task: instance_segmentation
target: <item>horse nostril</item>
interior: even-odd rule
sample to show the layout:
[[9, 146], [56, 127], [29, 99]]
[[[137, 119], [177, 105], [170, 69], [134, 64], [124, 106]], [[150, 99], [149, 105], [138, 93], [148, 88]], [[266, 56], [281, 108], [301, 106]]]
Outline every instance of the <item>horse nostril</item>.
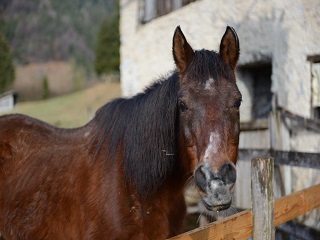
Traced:
[[229, 185], [233, 186], [236, 181], [236, 170], [234, 166], [230, 163], [225, 163], [220, 170], [220, 174], [224, 183], [228, 185]]
[[205, 173], [205, 169], [203, 169], [203, 166], [201, 166], [197, 168], [194, 175], [195, 179], [195, 182], [198, 187], [203, 191], [206, 191], [207, 182]]

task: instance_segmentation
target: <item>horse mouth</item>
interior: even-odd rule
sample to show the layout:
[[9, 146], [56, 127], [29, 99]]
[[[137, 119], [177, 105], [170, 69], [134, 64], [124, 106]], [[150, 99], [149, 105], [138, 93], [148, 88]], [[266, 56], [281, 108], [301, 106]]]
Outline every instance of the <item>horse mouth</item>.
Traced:
[[202, 201], [207, 210], [212, 211], [220, 211], [228, 209], [231, 206], [232, 202], [232, 201], [227, 202], [229, 203], [217, 205], [212, 205], [208, 203], [204, 200], [202, 198]]

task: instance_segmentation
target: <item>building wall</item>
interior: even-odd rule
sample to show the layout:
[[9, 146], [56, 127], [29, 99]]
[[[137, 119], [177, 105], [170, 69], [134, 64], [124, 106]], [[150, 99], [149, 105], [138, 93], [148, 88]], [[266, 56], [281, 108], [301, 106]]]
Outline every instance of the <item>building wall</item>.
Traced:
[[13, 94], [10, 94], [0, 97], [0, 112], [7, 112], [13, 110], [14, 106], [14, 98]]
[[[320, 46], [319, 42], [320, 34], [320, 2], [316, 0], [270, 1], [199, 0], [162, 17], [157, 18], [146, 24], [138, 24], [138, 0], [121, 0], [121, 19], [120, 23], [121, 43], [121, 79], [123, 95], [130, 96], [142, 90], [153, 81], [174, 69], [174, 64], [171, 53], [172, 38], [175, 27], [180, 25], [191, 46], [195, 49], [207, 48], [217, 50], [222, 36], [227, 25], [233, 26], [237, 32], [240, 40], [241, 53], [239, 65], [253, 64], [259, 62], [272, 62], [272, 91], [277, 95], [279, 104], [291, 111], [306, 117], [310, 117], [311, 82], [310, 63], [306, 60], [307, 56], [320, 53]], [[241, 119], [245, 121], [251, 118], [246, 109], [251, 109], [248, 92], [251, 92], [239, 78], [239, 88], [244, 93], [243, 112]]]

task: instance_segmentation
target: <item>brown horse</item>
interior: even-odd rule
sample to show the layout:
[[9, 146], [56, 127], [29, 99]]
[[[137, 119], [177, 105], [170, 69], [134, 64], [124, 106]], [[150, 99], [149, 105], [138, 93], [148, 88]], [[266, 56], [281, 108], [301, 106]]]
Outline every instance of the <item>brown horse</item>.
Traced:
[[181, 30], [178, 26], [173, 36], [173, 56], [177, 69], [168, 78], [160, 80], [142, 93], [128, 99], [122, 98], [114, 100], [98, 110], [94, 119], [84, 126], [76, 129], [59, 129], [38, 120], [21, 115], [8, 115], [0, 118], [0, 233], [4, 239], [163, 239], [178, 234], [186, 211], [183, 194], [186, 181], [193, 175], [203, 201], [210, 211], [226, 209], [230, 206], [232, 193], [236, 179], [235, 165], [237, 160], [239, 133], [239, 108], [241, 101], [241, 95], [237, 87], [234, 71], [239, 55], [239, 42], [234, 30], [228, 26], [221, 42], [219, 53], [206, 50], [194, 51], [188, 43]]

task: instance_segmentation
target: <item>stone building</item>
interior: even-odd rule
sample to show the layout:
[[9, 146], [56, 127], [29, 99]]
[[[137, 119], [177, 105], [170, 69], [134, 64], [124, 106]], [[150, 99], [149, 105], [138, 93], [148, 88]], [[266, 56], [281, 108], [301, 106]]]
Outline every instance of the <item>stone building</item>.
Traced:
[[[243, 97], [243, 103], [241, 107], [241, 123], [258, 123], [258, 127], [253, 130], [245, 129], [241, 132], [240, 143], [240, 148], [270, 148], [289, 151], [320, 152], [320, 138], [319, 129], [311, 130], [303, 127], [298, 129], [295, 125], [290, 125], [290, 121], [277, 123], [275, 109], [279, 107], [302, 117], [319, 123], [320, 113], [320, 0], [273, 0], [269, 1], [257, 0], [248, 1], [232, 0], [164, 0], [160, 1], [152, 0], [121, 0], [121, 18], [120, 23], [121, 45], [121, 80], [123, 96], [131, 96], [142, 90], [153, 81], [174, 69], [174, 64], [171, 51], [172, 37], [176, 26], [180, 25], [191, 46], [195, 49], [207, 49], [218, 50], [221, 38], [227, 25], [233, 26], [239, 36], [241, 52], [237, 73], [238, 85]], [[285, 194], [298, 190], [314, 183], [320, 183], [319, 171], [311, 169], [303, 169], [295, 167], [282, 167], [281, 171], [285, 179]], [[250, 207], [246, 196], [250, 196], [250, 180], [247, 176], [250, 169], [249, 164], [244, 162], [239, 164], [239, 178], [241, 187], [237, 194], [239, 207]], [[270, 128], [270, 121], [277, 125], [278, 135], [272, 135]], [[319, 216], [316, 221], [310, 225], [320, 227], [320, 221]], [[308, 176], [299, 179], [301, 175]]]

